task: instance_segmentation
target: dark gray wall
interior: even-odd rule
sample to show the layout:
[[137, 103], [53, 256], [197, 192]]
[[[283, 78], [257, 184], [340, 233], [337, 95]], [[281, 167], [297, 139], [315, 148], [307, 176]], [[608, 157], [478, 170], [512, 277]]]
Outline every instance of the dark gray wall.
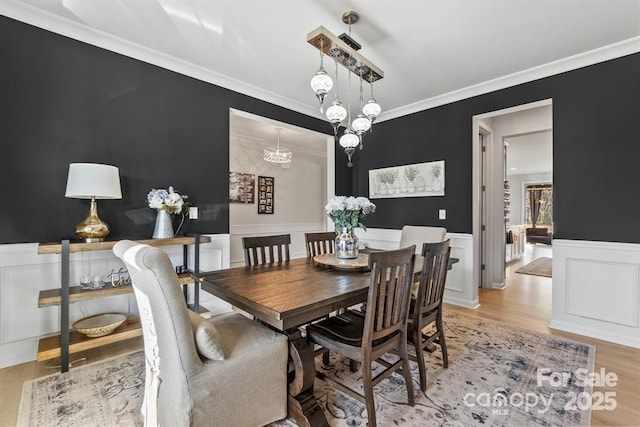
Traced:
[[[328, 132], [327, 123], [240, 94], [8, 19], [0, 16], [0, 53], [3, 59], [0, 69], [0, 124], [3, 152], [0, 162], [0, 180], [4, 184], [5, 202], [0, 219], [0, 243], [52, 241], [73, 237], [73, 227], [86, 215], [88, 202], [64, 198], [67, 169], [70, 162], [97, 162], [117, 165], [121, 171], [123, 200], [99, 202], [101, 217], [113, 227], [112, 237], [148, 237], [152, 232], [154, 212], [146, 206], [146, 195], [150, 188], [173, 185], [201, 209], [202, 220], [188, 223], [187, 232], [228, 233], [228, 108], [234, 108], [321, 132]], [[336, 152], [336, 194], [368, 195], [368, 169], [438, 160], [446, 160], [446, 195], [441, 197], [377, 199], [378, 211], [365, 220], [369, 227], [398, 228], [405, 224], [443, 224], [450, 232], [472, 233], [472, 157], [471, 148], [473, 115], [549, 98], [553, 98], [555, 238], [640, 243], [640, 199], [635, 197], [640, 168], [640, 107], [640, 53], [376, 124], [373, 133], [365, 137], [365, 150], [356, 152], [354, 171], [346, 169], [344, 153]], [[437, 221], [437, 210], [447, 209], [447, 221]]]
[[[627, 242], [640, 243], [640, 199], [637, 195], [640, 178], [640, 54], [635, 54], [424, 111], [375, 125], [356, 161], [355, 191], [362, 195], [368, 194], [368, 169], [438, 160], [446, 160], [446, 196], [440, 197], [377, 199], [378, 211], [367, 219], [367, 227], [400, 228], [405, 224], [426, 225], [444, 225], [450, 232], [472, 233], [472, 116], [548, 98], [553, 98], [554, 238], [564, 239]], [[440, 208], [447, 208], [447, 221], [438, 221], [437, 215]]]
[[[146, 195], [151, 188], [165, 188], [171, 184], [200, 208], [200, 220], [187, 222], [185, 232], [228, 233], [229, 109], [233, 108], [325, 133], [332, 132], [327, 123], [265, 102], [0, 16], [0, 82], [0, 128], [3, 152], [0, 162], [0, 182], [4, 184], [6, 201], [0, 219], [0, 243], [55, 241], [65, 238], [74, 238], [74, 227], [88, 214], [88, 201], [64, 198], [68, 165], [73, 162], [93, 162], [117, 165], [120, 169], [123, 199], [98, 201], [99, 214], [112, 228], [111, 238], [127, 237], [142, 238], [151, 236], [155, 214], [146, 204]], [[348, 193], [351, 187], [351, 174], [341, 161], [338, 166], [337, 192]], [[310, 91], [310, 104], [315, 101]]]

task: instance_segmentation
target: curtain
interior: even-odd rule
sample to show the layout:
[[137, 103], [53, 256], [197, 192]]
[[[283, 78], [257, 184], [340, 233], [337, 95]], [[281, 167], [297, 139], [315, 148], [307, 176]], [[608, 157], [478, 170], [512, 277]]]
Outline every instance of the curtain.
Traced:
[[532, 227], [535, 228], [538, 220], [540, 210], [540, 206], [541, 198], [543, 190], [541, 189], [529, 189], [529, 202], [531, 215]]

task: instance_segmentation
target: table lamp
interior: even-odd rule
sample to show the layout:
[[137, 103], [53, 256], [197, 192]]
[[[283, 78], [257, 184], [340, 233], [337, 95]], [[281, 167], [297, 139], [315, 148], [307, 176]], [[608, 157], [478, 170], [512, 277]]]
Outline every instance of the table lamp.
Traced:
[[109, 232], [109, 226], [98, 217], [96, 199], [122, 199], [119, 173], [118, 168], [114, 166], [90, 163], [70, 163], [65, 198], [91, 199], [90, 211], [86, 219], [77, 225], [75, 231], [78, 236], [86, 242], [102, 242]]

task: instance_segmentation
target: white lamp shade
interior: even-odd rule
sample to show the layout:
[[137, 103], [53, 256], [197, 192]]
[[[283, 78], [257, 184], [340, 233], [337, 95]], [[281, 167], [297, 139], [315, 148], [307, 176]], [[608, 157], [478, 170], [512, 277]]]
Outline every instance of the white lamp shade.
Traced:
[[381, 108], [379, 104], [372, 98], [363, 106], [362, 110], [363, 114], [369, 118], [369, 119], [377, 117], [380, 113], [381, 112]]
[[329, 121], [333, 123], [339, 123], [343, 121], [347, 116], [347, 111], [339, 100], [334, 100], [331, 106], [326, 110], [326, 116]]
[[353, 133], [350, 129], [347, 129], [344, 134], [343, 134], [339, 140], [339, 144], [344, 148], [353, 148], [360, 144], [360, 140], [357, 135]]
[[358, 114], [357, 118], [352, 122], [352, 128], [357, 134], [361, 134], [367, 131], [371, 128], [371, 124], [370, 120], [363, 115], [362, 114]]
[[333, 85], [333, 81], [323, 68], [320, 68], [311, 80], [310, 85], [313, 91], [317, 94], [326, 94], [332, 89]]
[[108, 165], [89, 163], [73, 163], [69, 165], [69, 170], [65, 196], [69, 198], [88, 199], [94, 197], [97, 199], [121, 199], [122, 197], [118, 167]]

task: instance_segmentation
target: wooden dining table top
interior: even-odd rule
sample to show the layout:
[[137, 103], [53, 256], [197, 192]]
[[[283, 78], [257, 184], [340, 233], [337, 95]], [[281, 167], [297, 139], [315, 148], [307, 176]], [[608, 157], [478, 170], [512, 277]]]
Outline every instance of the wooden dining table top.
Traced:
[[199, 274], [195, 277], [200, 281], [202, 289], [243, 310], [270, 325], [282, 331], [303, 325], [322, 317], [333, 311], [363, 302], [367, 299], [370, 272], [361, 270], [353, 271], [337, 270], [318, 265], [308, 258], [298, 258], [290, 261], [249, 267], [239, 267]]

